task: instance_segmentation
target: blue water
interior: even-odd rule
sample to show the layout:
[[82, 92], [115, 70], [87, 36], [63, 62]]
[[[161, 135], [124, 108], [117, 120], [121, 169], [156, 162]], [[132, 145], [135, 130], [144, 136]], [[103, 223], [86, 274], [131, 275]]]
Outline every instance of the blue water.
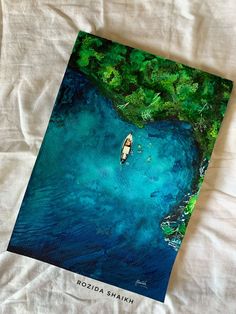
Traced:
[[[12, 236], [8, 250], [36, 258], [86, 276], [159, 300], [163, 300], [172, 266], [177, 253], [164, 241], [159, 222], [179, 204], [187, 194], [191, 193], [198, 169], [198, 153], [191, 126], [185, 122], [173, 121], [163, 121], [152, 123], [141, 129], [121, 119], [113, 108], [111, 102], [107, 99], [81, 74], [68, 70], [63, 81], [50, 123], [28, 186]], [[124, 166], [119, 163], [121, 145], [125, 137], [132, 131], [134, 140], [132, 152]], [[146, 281], [147, 289], [135, 284], [137, 280]]]

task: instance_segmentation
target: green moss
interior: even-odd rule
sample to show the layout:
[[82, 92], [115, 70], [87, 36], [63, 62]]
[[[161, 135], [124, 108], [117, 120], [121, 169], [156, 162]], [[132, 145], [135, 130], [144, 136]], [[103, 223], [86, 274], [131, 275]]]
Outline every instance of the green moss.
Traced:
[[169, 227], [171, 226], [166, 225], [162, 225], [164, 226], [161, 226], [163, 232], [165, 236], [168, 236], [174, 234], [175, 230], [176, 229]]
[[195, 206], [197, 199], [198, 195], [196, 194], [192, 196], [191, 196], [189, 200], [187, 205], [186, 206], [184, 210], [185, 215], [191, 215]]
[[183, 237], [186, 231], [186, 224], [185, 223], [181, 223], [178, 227], [178, 231]]

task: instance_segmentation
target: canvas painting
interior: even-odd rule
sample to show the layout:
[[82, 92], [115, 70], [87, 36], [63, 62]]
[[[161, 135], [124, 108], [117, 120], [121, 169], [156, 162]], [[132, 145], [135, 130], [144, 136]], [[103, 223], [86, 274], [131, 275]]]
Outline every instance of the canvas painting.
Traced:
[[229, 99], [232, 87], [231, 81], [143, 51], [83, 32], [79, 32], [53, 109], [49, 124], [32, 173], [14, 228], [8, 247], [8, 251], [34, 258], [90, 278], [160, 301], [164, 300], [172, 267], [195, 205]]

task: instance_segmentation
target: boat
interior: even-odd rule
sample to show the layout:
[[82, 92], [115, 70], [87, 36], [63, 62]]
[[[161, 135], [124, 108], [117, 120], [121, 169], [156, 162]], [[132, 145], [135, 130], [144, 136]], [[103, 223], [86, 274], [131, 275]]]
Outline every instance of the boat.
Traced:
[[133, 138], [132, 133], [129, 133], [125, 139], [122, 146], [120, 160], [121, 164], [125, 163], [131, 151], [132, 144], [133, 142]]

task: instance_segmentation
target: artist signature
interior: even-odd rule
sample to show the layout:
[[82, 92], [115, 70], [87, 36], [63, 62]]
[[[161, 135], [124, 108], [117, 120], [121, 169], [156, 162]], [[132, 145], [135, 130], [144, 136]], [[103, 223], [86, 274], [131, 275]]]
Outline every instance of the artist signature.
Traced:
[[135, 286], [140, 286], [146, 289], [148, 289], [147, 285], [147, 281], [142, 281], [138, 279], [137, 281], [136, 279]]

